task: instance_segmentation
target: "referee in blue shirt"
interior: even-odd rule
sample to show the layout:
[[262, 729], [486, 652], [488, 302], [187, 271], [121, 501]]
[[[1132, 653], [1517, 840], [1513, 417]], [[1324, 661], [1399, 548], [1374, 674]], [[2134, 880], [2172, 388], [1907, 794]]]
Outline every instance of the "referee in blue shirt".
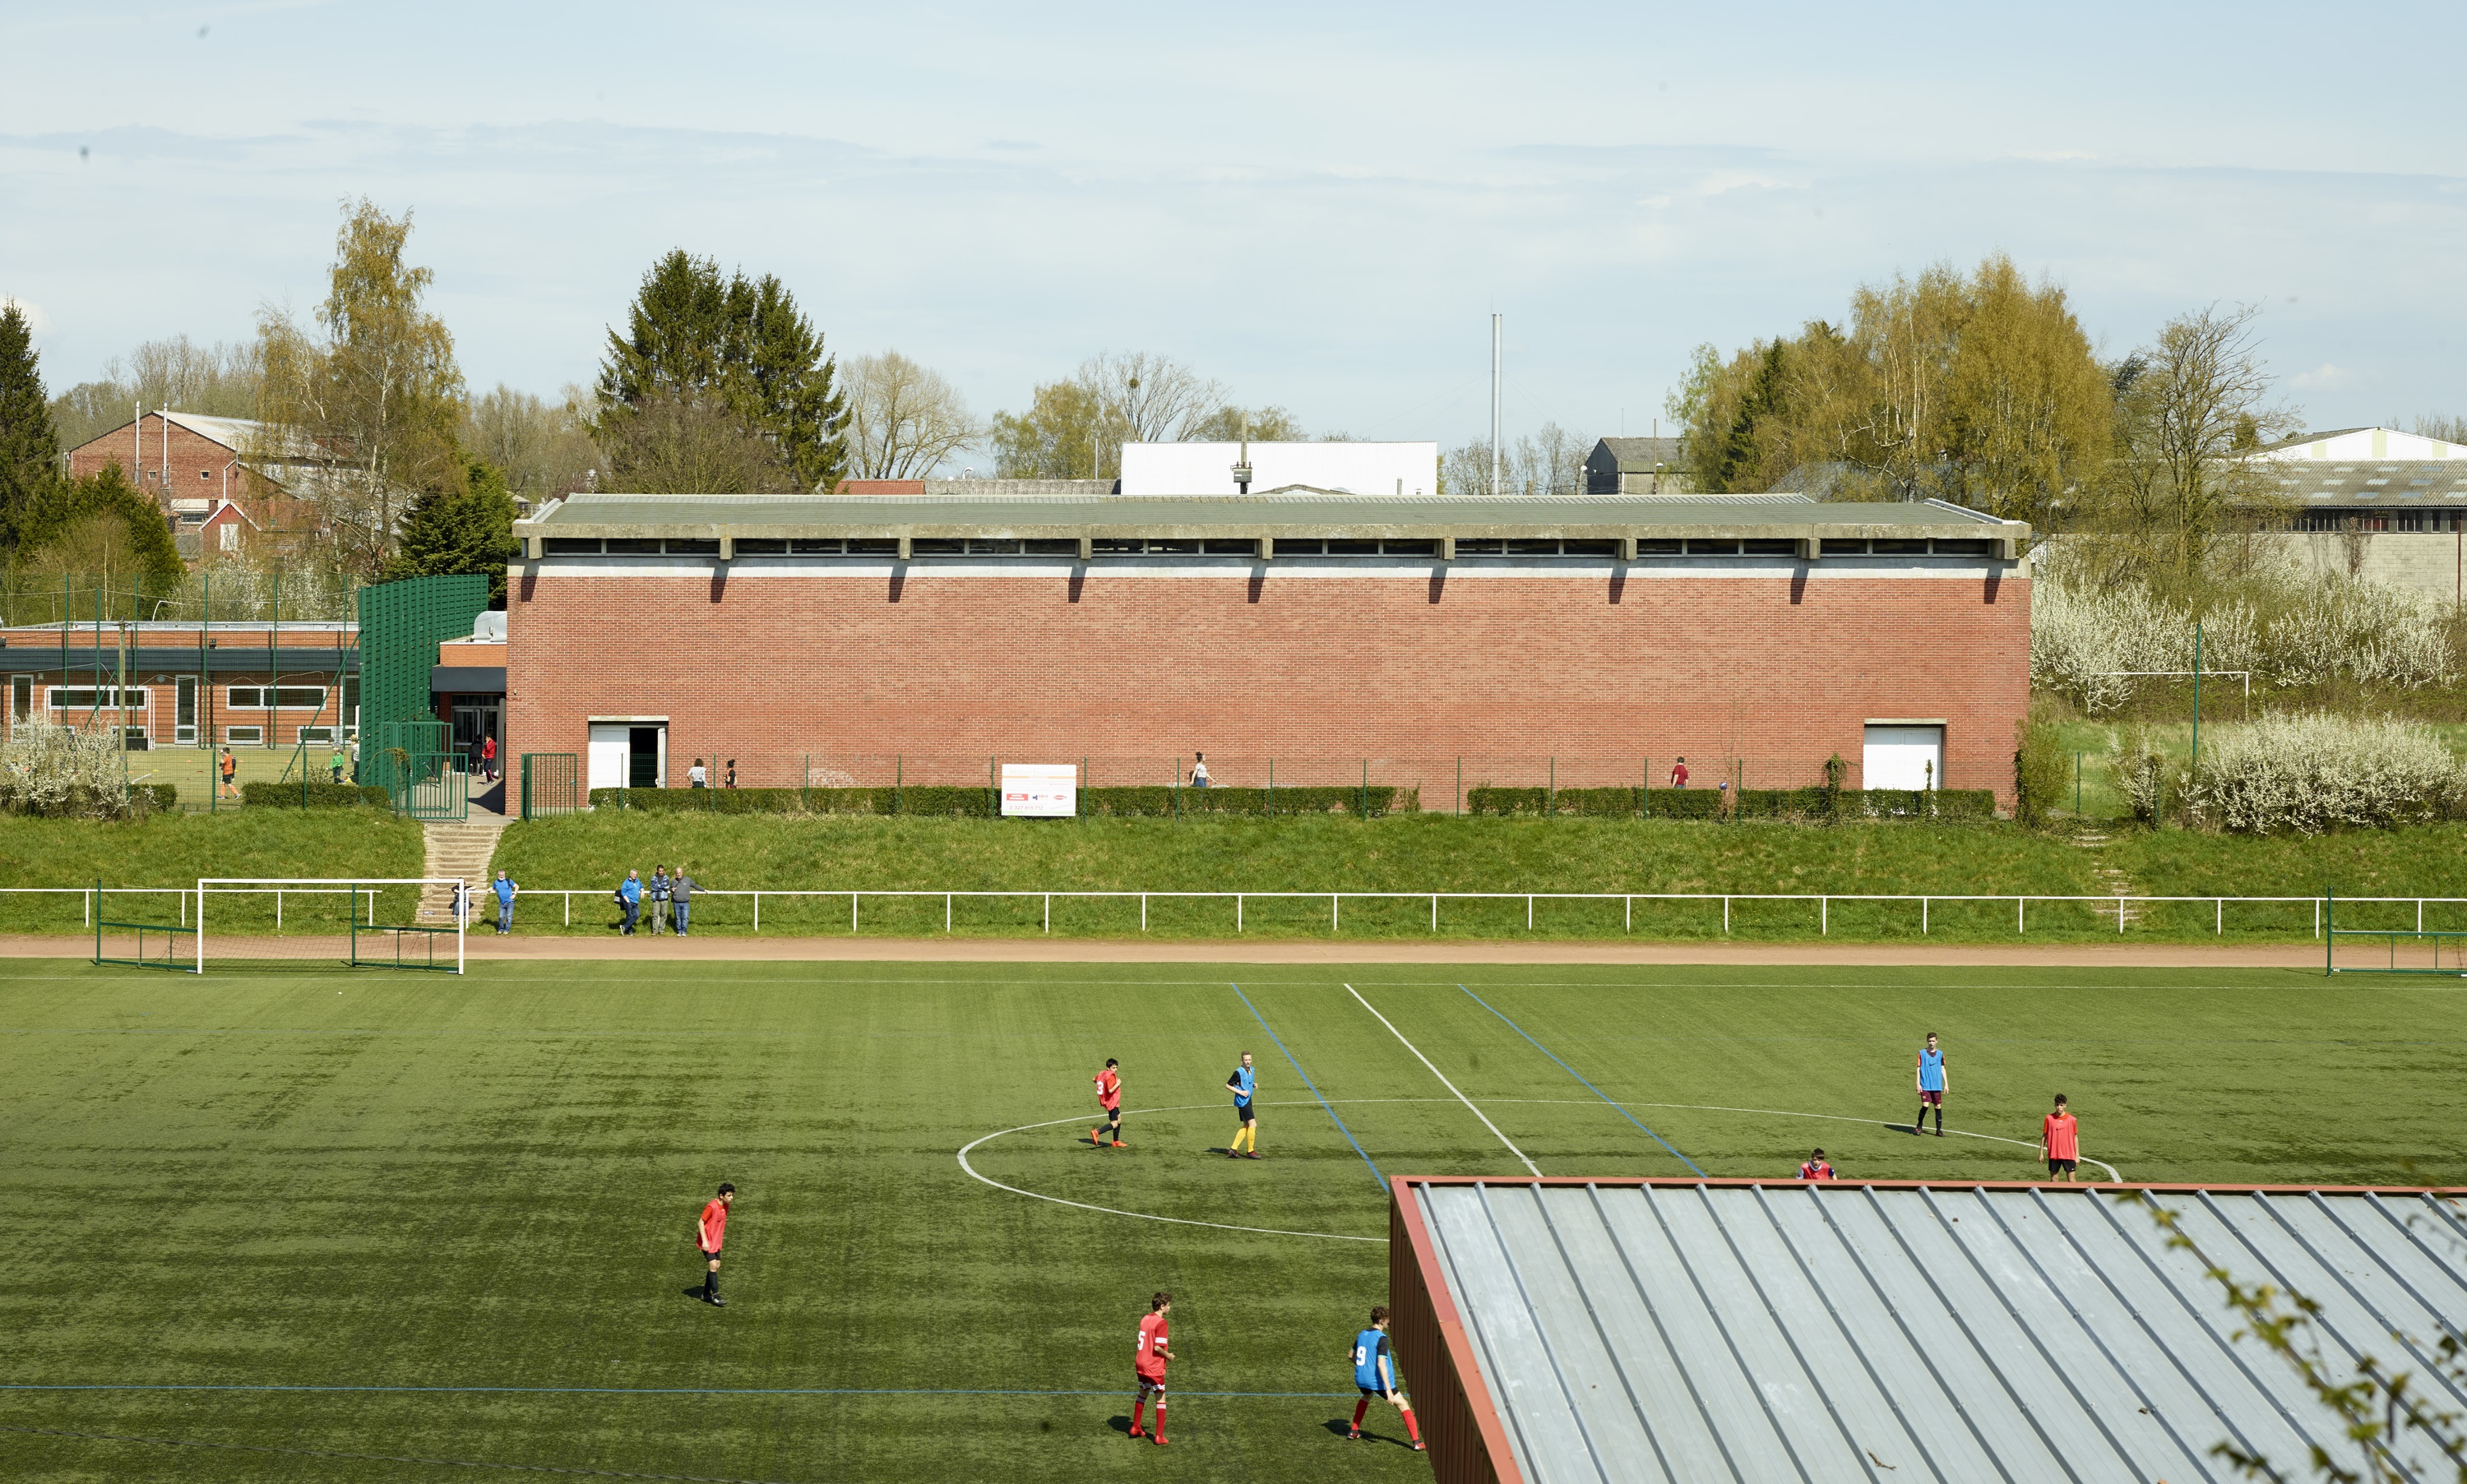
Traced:
[[1226, 1083], [1227, 1090], [1234, 1094], [1234, 1106], [1240, 1125], [1228, 1149], [1229, 1158], [1260, 1158], [1256, 1147], [1256, 1119], [1253, 1103], [1256, 1088], [1256, 1074], [1252, 1053], [1246, 1051], [1241, 1054], [1239, 1065]]

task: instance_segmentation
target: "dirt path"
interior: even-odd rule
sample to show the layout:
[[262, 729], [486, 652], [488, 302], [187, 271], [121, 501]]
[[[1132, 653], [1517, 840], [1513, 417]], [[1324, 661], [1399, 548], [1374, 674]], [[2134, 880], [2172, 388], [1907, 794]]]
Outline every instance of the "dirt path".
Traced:
[[[1149, 962], [1153, 963], [1355, 964], [1381, 963], [1968, 966], [2262, 968], [2321, 971], [2319, 946], [2204, 946], [2157, 944], [1959, 945], [1748, 944], [1444, 941], [1439, 942], [1201, 940], [823, 937], [601, 938], [497, 936], [486, 930], [470, 934], [465, 949], [469, 961]], [[296, 959], [343, 956], [342, 939], [269, 938], [257, 954], [246, 940], [218, 940], [210, 951], [215, 956]], [[91, 953], [91, 938], [0, 934], [0, 957], [84, 957]]]

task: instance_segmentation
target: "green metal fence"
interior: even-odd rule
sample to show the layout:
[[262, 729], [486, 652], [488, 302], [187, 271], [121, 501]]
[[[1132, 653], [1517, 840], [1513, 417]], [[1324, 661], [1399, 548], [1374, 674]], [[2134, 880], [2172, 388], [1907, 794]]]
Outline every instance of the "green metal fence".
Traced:
[[[359, 638], [361, 659], [360, 736], [376, 739], [381, 750], [400, 743], [389, 738], [388, 728], [436, 720], [429, 684], [440, 643], [469, 635], [477, 616], [488, 606], [490, 580], [485, 574], [458, 574], [407, 579], [367, 586], [358, 592]], [[383, 784], [399, 795], [398, 776], [372, 776], [370, 751], [363, 747], [360, 781]], [[437, 746], [404, 751], [448, 753], [451, 747], [441, 741]]]
[[521, 757], [519, 817], [523, 819], [572, 814], [582, 808], [579, 759], [577, 753], [525, 753]]

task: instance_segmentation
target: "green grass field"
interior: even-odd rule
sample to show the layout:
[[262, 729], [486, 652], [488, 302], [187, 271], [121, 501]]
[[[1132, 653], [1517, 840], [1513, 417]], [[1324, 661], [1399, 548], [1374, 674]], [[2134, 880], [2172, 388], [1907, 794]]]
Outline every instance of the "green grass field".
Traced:
[[[1521, 1160], [1344, 986], [1347, 981], [1548, 1175], [1683, 1175], [1688, 1167], [1532, 1044], [1538, 1042], [1709, 1174], [1785, 1176], [1819, 1142], [1846, 1177], [2025, 1178], [2048, 1095], [2071, 1094], [2089, 1154], [2142, 1180], [2467, 1182], [2459, 1067], [2467, 1001], [2456, 980], [2338, 980], [2266, 971], [1286, 968], [697, 964], [690, 976], [622, 963], [485, 965], [464, 978], [315, 970], [184, 977], [27, 959], [0, 964], [0, 1471], [12, 1480], [467, 1478], [449, 1464], [759, 1481], [1427, 1478], [1402, 1446], [1347, 1448], [1329, 1428], [1352, 1400], [1339, 1353], [1386, 1285], [1384, 1173], [1523, 1173]], [[1172, 1445], [1164, 1454], [1124, 1440], [1133, 1328], [1155, 1288], [1175, 1293]], [[717, 1180], [737, 1182], [721, 1312], [694, 1302], [689, 1223]], [[1911, 1137], [1910, 1056], [1931, 1028], [1950, 1051], [1952, 1138]], [[1263, 1160], [1227, 1161], [1225, 1077], [1243, 1048], [1258, 1054]], [[1092, 1150], [1090, 1077], [1109, 1054], [1125, 1064], [1128, 1149]]]

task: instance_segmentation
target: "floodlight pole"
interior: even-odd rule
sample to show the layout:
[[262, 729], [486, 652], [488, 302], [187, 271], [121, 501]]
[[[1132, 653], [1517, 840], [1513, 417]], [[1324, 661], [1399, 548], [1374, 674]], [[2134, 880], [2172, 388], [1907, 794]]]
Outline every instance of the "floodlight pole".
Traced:
[[2191, 740], [2192, 746], [2192, 775], [2194, 781], [2198, 784], [2200, 713], [2203, 638], [2201, 626], [2198, 620], [2195, 625], [2193, 655], [2193, 711]]
[[1502, 490], [1502, 426], [1503, 315], [1495, 312], [1492, 316], [1491, 403], [1489, 494], [1494, 499], [1500, 497]]

